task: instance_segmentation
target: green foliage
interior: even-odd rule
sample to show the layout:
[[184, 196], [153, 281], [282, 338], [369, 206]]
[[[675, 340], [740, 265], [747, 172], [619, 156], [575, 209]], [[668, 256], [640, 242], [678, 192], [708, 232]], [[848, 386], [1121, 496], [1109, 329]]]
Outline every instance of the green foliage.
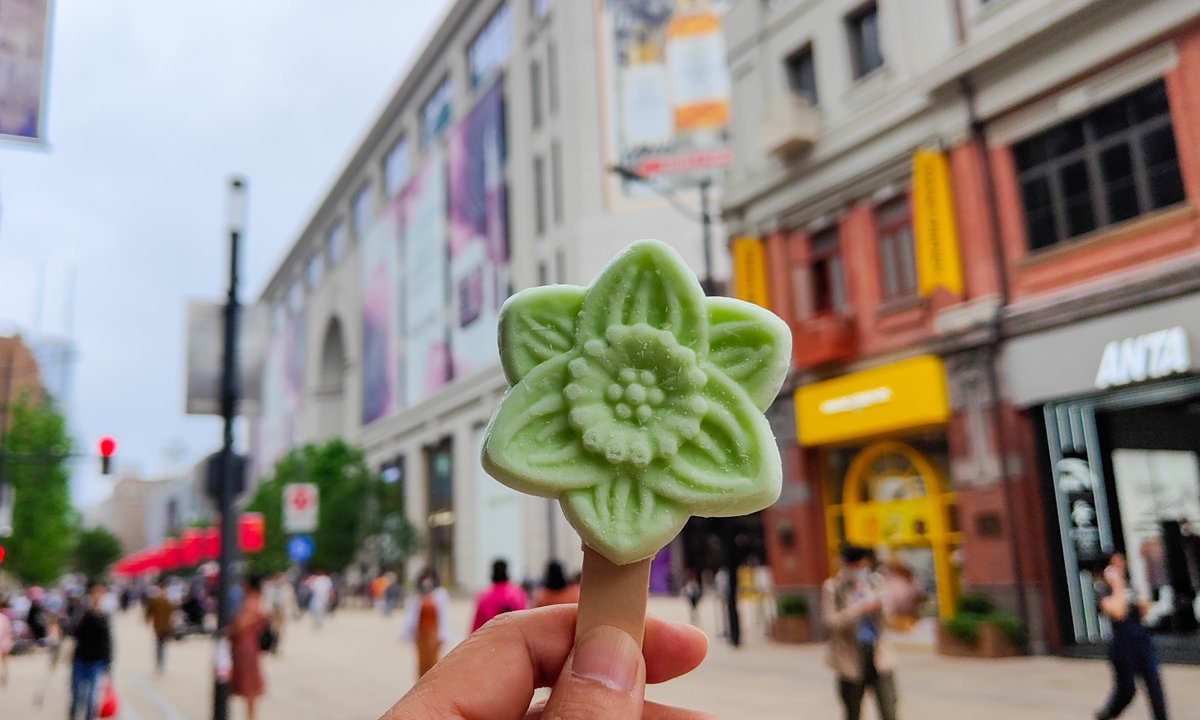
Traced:
[[315, 555], [307, 562], [310, 568], [338, 571], [351, 563], [366, 538], [382, 535], [380, 544], [391, 551], [397, 563], [402, 563], [416, 548], [416, 533], [404, 512], [404, 502], [393, 486], [387, 485], [367, 467], [362, 450], [339, 439], [334, 439], [322, 445], [311, 444], [293, 450], [276, 464], [274, 475], [260, 484], [247, 510], [260, 512], [264, 515], [265, 539], [263, 551], [246, 557], [250, 572], [268, 574], [286, 569], [290, 563], [286, 554], [287, 537], [282, 528], [282, 502], [285, 485], [309, 481], [318, 485], [319, 495], [318, 529], [313, 533]]
[[997, 627], [1009, 642], [1018, 648], [1025, 644], [1027, 636], [1020, 620], [1011, 614], [997, 610], [994, 603], [982, 594], [968, 594], [960, 598], [955, 614], [943, 623], [944, 628], [953, 637], [969, 645], [976, 645], [979, 640], [979, 629], [982, 624], [990, 624]]
[[777, 617], [807, 617], [809, 610], [807, 596], [801, 595], [790, 594], [780, 596], [776, 599], [777, 611]]
[[120, 540], [105, 528], [98, 526], [78, 533], [73, 555], [73, 566], [76, 571], [84, 573], [89, 579], [98, 579], [104, 577], [113, 563], [120, 558], [123, 553]]
[[6, 552], [5, 567], [25, 583], [47, 584], [57, 579], [66, 568], [73, 545], [69, 474], [66, 465], [72, 446], [64, 418], [46, 401], [34, 403], [23, 393], [11, 407], [7, 432], [0, 439], [0, 448], [4, 453], [3, 478], [14, 487], [13, 535], [0, 541]]

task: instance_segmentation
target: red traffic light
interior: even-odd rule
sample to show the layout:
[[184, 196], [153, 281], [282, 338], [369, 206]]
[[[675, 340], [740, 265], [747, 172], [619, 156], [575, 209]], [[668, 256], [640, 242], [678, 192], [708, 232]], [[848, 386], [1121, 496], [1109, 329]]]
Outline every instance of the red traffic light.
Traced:
[[97, 448], [100, 455], [105, 458], [113, 456], [116, 450], [117, 446], [116, 440], [110, 436], [102, 436], [97, 442]]

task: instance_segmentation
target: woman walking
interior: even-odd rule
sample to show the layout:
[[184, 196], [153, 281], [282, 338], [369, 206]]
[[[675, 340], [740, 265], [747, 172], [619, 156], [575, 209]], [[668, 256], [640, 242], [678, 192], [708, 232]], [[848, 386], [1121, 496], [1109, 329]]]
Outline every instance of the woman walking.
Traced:
[[1113, 668], [1114, 682], [1109, 698], [1097, 715], [1097, 720], [1111, 720], [1118, 717], [1128, 706], [1136, 693], [1136, 677], [1142, 676], [1154, 720], [1167, 720], [1168, 716], [1156, 655], [1150, 635], [1142, 624], [1143, 607], [1137, 600], [1128, 584], [1125, 557], [1119, 553], [1101, 557], [1096, 566], [1102, 568], [1102, 579], [1096, 582], [1096, 592], [1101, 612], [1109, 618], [1112, 626], [1112, 635], [1109, 647], [1109, 658]]
[[566, 604], [579, 603], [579, 586], [568, 583], [561, 563], [556, 560], [550, 560], [547, 564], [542, 586], [534, 592], [534, 607], [543, 607], [558, 604]]
[[265, 684], [260, 665], [261, 642], [260, 638], [267, 626], [268, 619], [262, 608], [262, 579], [257, 576], [251, 576], [244, 585], [243, 598], [236, 616], [229, 630], [232, 659], [230, 694], [244, 698], [247, 709], [246, 720], [254, 720], [257, 699], [264, 693]]
[[425, 568], [418, 577], [417, 591], [410, 599], [403, 629], [404, 639], [415, 644], [417, 656], [417, 675], [418, 679], [428, 672], [439, 659], [441, 645], [449, 641], [448, 622], [448, 594], [444, 588], [439, 587], [438, 576], [431, 568]]

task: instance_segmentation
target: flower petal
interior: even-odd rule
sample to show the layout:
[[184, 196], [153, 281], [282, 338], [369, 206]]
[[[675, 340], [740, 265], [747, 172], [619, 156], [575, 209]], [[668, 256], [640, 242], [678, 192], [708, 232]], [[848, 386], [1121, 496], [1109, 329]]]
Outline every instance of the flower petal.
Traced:
[[569, 285], [553, 285], [526, 289], [509, 298], [501, 308], [499, 319], [499, 342], [502, 366], [510, 385], [516, 385], [535, 367], [555, 356], [569, 351], [574, 344], [576, 319], [587, 288]]
[[669, 331], [681, 343], [703, 358], [707, 352], [707, 317], [703, 292], [695, 275], [673, 248], [656, 240], [641, 240], [633, 243], [615, 257], [601, 272], [587, 291], [577, 325], [576, 344], [581, 345], [589, 339], [603, 338], [609, 326], [646, 323], [652, 327]]
[[544, 497], [557, 497], [569, 490], [590, 487], [615, 476], [612, 466], [603, 459], [585, 450], [577, 433], [568, 421], [568, 407], [562, 394], [568, 377], [566, 368], [571, 356], [560, 355], [537, 366], [503, 398], [488, 427], [481, 460], [485, 470], [499, 481], [519, 491]]
[[561, 503], [565, 516], [586, 544], [616, 564], [622, 565], [651, 557], [676, 536], [687, 521], [689, 513], [679, 505], [650, 491], [642, 484], [630, 477], [620, 476], [591, 488], [573, 491], [563, 496]]
[[772, 312], [747, 302], [731, 298], [715, 297], [707, 299], [709, 326], [709, 361], [745, 390], [759, 410], [765, 411], [775, 399], [789, 369], [792, 339], [791, 333], [785, 322]]
[[650, 490], [685, 507], [691, 514], [705, 516], [733, 516], [758, 511], [772, 504], [778, 497], [781, 489], [782, 473], [779, 451], [766, 418], [754, 405], [745, 391], [721, 372], [709, 366], [707, 383], [703, 391], [707, 406], [698, 430], [692, 438], [680, 446], [678, 453], [667, 462], [655, 462], [644, 470], [642, 481]]

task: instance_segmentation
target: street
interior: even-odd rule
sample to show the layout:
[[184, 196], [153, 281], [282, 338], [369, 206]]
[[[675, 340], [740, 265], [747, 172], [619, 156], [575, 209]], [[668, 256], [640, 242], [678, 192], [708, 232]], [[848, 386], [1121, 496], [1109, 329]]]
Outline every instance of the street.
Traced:
[[[337, 612], [319, 632], [306, 619], [288, 626], [280, 655], [263, 659], [268, 691], [260, 707], [261, 720], [374, 720], [409, 688], [414, 674], [415, 653], [396, 639], [400, 613], [388, 618], [364, 610], [350, 609]], [[927, 650], [903, 649], [898, 676], [902, 717], [1053, 720], [1090, 717], [1108, 691], [1109, 671], [1104, 662], [1053, 658], [1022, 658], [1006, 660], [969, 660], [941, 657]], [[736, 652], [714, 637], [707, 660], [693, 674], [648, 690], [649, 699], [708, 711], [727, 719], [839, 718], [840, 713], [821, 645], [787, 646], [767, 642], [747, 611], [746, 645]], [[158, 678], [153, 671], [153, 645], [150, 631], [133, 612], [116, 619], [116, 681], [123, 720], [205, 720], [211, 716], [210, 643], [195, 637], [169, 646], [166, 674]], [[31, 702], [34, 691], [46, 681], [46, 656], [14, 657], [8, 687], [0, 690], [0, 718], [11, 720], [57, 719], [66, 717], [67, 669], [61, 665], [51, 680], [44, 706], [38, 711]], [[1167, 666], [1163, 671], [1172, 714], [1177, 720], [1200, 720], [1200, 667]], [[672, 620], [686, 620], [685, 602], [676, 599], [652, 598], [650, 612]], [[452, 627], [466, 628], [471, 604], [458, 599], [452, 603]], [[1124, 717], [1135, 719], [1149, 717], [1140, 694]], [[711, 637], [716, 608], [702, 606], [701, 621]], [[235, 700], [233, 718], [242, 720], [244, 708]], [[869, 697], [864, 717], [876, 717]]]

